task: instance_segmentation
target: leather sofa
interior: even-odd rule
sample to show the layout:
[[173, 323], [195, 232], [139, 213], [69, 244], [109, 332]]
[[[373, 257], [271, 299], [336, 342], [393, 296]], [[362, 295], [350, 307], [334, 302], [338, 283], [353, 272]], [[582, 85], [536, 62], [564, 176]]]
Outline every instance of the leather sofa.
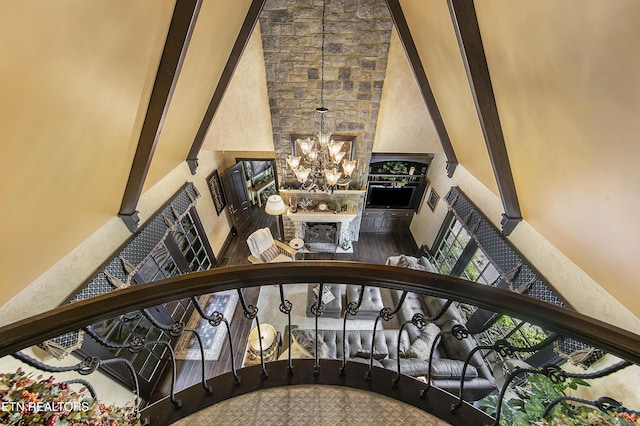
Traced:
[[[465, 399], [478, 400], [496, 390], [496, 385], [492, 371], [480, 353], [476, 351], [469, 361], [476, 373], [474, 378], [465, 380], [464, 387], [464, 393]], [[411, 320], [415, 313], [421, 313], [429, 318], [439, 314], [447, 300], [431, 296], [408, 293], [402, 306], [396, 315], [400, 324]], [[460, 362], [464, 362], [477, 343], [472, 336], [459, 340], [451, 334], [443, 334], [436, 350], [438, 359], [458, 360]], [[450, 331], [454, 325], [467, 323], [455, 305], [450, 305], [443, 315], [433, 322], [443, 331]], [[460, 374], [457, 378], [452, 374], [449, 378], [433, 376], [435, 385], [457, 395], [460, 384]], [[404, 329], [408, 334], [409, 340], [413, 342], [422, 331], [409, 322]], [[391, 290], [391, 296], [395, 306], [403, 293], [398, 290]]]
[[[447, 301], [433, 296], [408, 293], [401, 308], [396, 314], [399, 325], [408, 322], [400, 335], [400, 329], [380, 329], [376, 330], [373, 365], [396, 371], [399, 358], [401, 373], [412, 376], [426, 376], [429, 371], [428, 357], [409, 356], [407, 349], [411, 349], [416, 341], [424, 338], [424, 333], [410, 322], [415, 313], [421, 313], [428, 317], [432, 317], [439, 313]], [[444, 334], [437, 344], [432, 362], [430, 377], [431, 384], [458, 396], [464, 362], [477, 344], [472, 336], [459, 340], [450, 334]], [[465, 373], [463, 398], [468, 401], [478, 401], [497, 389], [492, 372], [478, 351], [472, 357]], [[347, 330], [344, 347], [347, 361], [370, 363], [369, 355], [372, 347], [373, 330]], [[318, 354], [320, 358], [332, 358], [343, 359], [343, 330], [318, 330]], [[367, 317], [375, 318], [382, 306], [379, 288], [367, 287], [361, 310], [354, 319], [362, 319], [365, 312]], [[388, 259], [387, 265], [406, 267], [435, 272], [428, 259], [405, 256], [395, 256]], [[434, 323], [441, 331], [450, 331], [455, 324], [463, 324], [467, 323], [456, 307], [452, 305]], [[313, 357], [315, 348], [315, 332], [311, 330], [295, 330], [299, 337], [294, 339], [294, 344], [300, 347], [298, 340], [306, 342], [300, 356], [305, 357]], [[357, 299], [359, 286], [347, 286], [347, 302]], [[392, 302], [396, 306], [403, 291], [390, 290]]]
[[[401, 373], [412, 376], [426, 376], [429, 368], [428, 360], [412, 357], [402, 357], [421, 334], [421, 330], [408, 322], [400, 335], [400, 329], [380, 329], [376, 331], [374, 350], [374, 366], [397, 371], [399, 357]], [[435, 348], [430, 377], [431, 384], [459, 396], [460, 382], [464, 362], [476, 343], [471, 336], [460, 341], [451, 335], [444, 334]], [[470, 401], [476, 401], [496, 390], [496, 385], [491, 371], [479, 353], [474, 353], [465, 374], [463, 399]], [[447, 301], [433, 297], [409, 293], [397, 315], [400, 324], [411, 319], [415, 313], [420, 312], [428, 316], [435, 315]], [[347, 361], [368, 363], [373, 335], [373, 330], [347, 330], [344, 347]], [[330, 358], [343, 359], [343, 330], [318, 330], [318, 354], [320, 358]], [[294, 330], [294, 345], [307, 339], [302, 357], [313, 357], [315, 348], [315, 330]], [[449, 331], [454, 324], [463, 323], [462, 317], [455, 307], [451, 306], [435, 323], [442, 331]], [[394, 305], [400, 299], [401, 291], [391, 290], [391, 295]], [[307, 334], [303, 340], [300, 333]]]

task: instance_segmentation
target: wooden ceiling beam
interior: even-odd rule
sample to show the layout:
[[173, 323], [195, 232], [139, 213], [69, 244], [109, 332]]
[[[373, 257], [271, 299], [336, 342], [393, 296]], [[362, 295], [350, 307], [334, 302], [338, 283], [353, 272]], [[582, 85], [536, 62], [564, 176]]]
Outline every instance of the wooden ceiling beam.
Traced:
[[199, 12], [202, 0], [177, 0], [161, 57], [145, 117], [125, 190], [118, 215], [124, 222], [132, 233], [138, 230], [139, 219], [137, 206], [153, 157], [154, 153], [174, 91]]
[[197, 157], [204, 143], [206, 135], [224, 95], [245, 48], [257, 23], [266, 0], [253, 0], [250, 6], [246, 16], [228, 59], [217, 86], [213, 94], [207, 109], [199, 127], [189, 152], [186, 159], [192, 174], [196, 173], [198, 165], [198, 161]]
[[387, 5], [404, 49], [417, 82], [423, 98], [429, 112], [447, 160], [447, 176], [452, 177], [458, 162], [457, 158], [440, 112], [412, 36], [400, 5], [399, 0], [386, 0]]
[[482, 40], [473, 0], [448, 0], [449, 9], [455, 30], [480, 123], [505, 212], [503, 213], [501, 222], [503, 235], [509, 235], [515, 227], [522, 219], [519, 203], [500, 120]]

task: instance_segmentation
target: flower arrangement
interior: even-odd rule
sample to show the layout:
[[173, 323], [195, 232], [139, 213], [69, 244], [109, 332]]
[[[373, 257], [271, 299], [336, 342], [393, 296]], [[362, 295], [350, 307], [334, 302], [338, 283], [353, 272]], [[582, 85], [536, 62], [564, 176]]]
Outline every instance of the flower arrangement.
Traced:
[[308, 198], [302, 198], [298, 203], [298, 204], [303, 210], [308, 211], [312, 209], [313, 205], [313, 200], [312, 200]]
[[27, 375], [21, 368], [14, 373], [0, 373], [0, 424], [15, 425], [78, 426], [82, 425], [99, 426], [133, 425], [138, 426], [142, 424], [137, 410], [133, 403], [128, 404], [124, 407], [120, 407], [101, 403], [86, 395], [84, 388], [79, 392], [72, 391], [66, 382], [55, 383], [53, 376], [45, 379], [39, 374], [34, 380], [33, 375]]

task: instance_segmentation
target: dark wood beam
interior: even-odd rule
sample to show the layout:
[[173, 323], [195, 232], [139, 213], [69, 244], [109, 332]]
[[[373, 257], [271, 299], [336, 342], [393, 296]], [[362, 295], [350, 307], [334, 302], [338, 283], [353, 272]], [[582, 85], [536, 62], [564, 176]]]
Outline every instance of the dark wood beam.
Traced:
[[403, 46], [424, 100], [434, 125], [447, 160], [447, 176], [452, 177], [458, 162], [457, 158], [440, 112], [426, 74], [401, 7], [398, 0], [386, 0], [386, 2]]
[[448, 5], [465, 66], [475, 105], [505, 212], [503, 213], [501, 222], [503, 235], [509, 235], [522, 218], [517, 194], [505, 143], [495, 98], [476, 13], [473, 1], [465, 0], [448, 0]]
[[138, 228], [139, 220], [137, 206], [143, 187], [173, 94], [201, 5], [201, 0], [177, 0], [163, 50], [149, 102], [129, 176], [118, 215], [125, 223], [131, 232], [135, 232]]
[[257, 22], [266, 0], [253, 0], [250, 6], [244, 21], [213, 95], [198, 130], [186, 159], [192, 174], [195, 174], [198, 166], [197, 157], [204, 142], [206, 135], [239, 61]]

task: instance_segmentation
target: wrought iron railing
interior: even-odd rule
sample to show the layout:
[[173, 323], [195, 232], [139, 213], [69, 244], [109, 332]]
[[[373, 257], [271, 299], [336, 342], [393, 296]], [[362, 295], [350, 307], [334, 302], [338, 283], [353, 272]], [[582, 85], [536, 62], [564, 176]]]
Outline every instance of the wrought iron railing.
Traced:
[[[514, 380], [523, 375], [545, 375], [558, 384], [571, 379], [589, 379], [617, 373], [632, 365], [640, 364], [640, 336], [598, 320], [506, 290], [476, 284], [456, 278], [390, 266], [330, 261], [303, 262], [227, 267], [180, 276], [166, 280], [123, 289], [68, 305], [0, 328], [0, 357], [11, 355], [38, 369], [55, 372], [61, 367], [48, 366], [22, 353], [24, 349], [68, 332], [81, 329], [105, 347], [125, 347], [131, 351], [139, 351], [149, 345], [168, 344], [166, 340], [150, 342], [140, 338], [118, 343], [107, 340], [92, 329], [91, 324], [138, 310], [156, 327], [170, 336], [193, 333], [203, 360], [203, 347], [198, 331], [181, 323], [165, 324], [154, 318], [147, 309], [165, 302], [191, 297], [202, 320], [213, 328], [225, 324], [231, 360], [230, 370], [215, 377], [206, 377], [202, 361], [201, 385], [175, 392], [176, 370], [173, 348], [167, 350], [171, 368], [171, 389], [166, 398], [140, 403], [142, 417], [149, 424], [168, 424], [220, 401], [245, 393], [270, 387], [309, 383], [349, 386], [372, 391], [397, 399], [423, 409], [452, 424], [469, 425], [492, 424], [500, 422], [500, 407]], [[238, 355], [244, 353], [247, 343], [232, 340], [229, 320], [218, 311], [207, 315], [196, 296], [230, 290], [237, 291], [244, 316], [231, 320], [256, 322], [260, 354], [264, 352], [258, 308], [247, 302], [244, 293], [246, 288], [278, 285], [279, 306], [271, 306], [282, 314], [282, 343], [289, 354], [268, 362], [261, 356], [259, 364], [239, 368]], [[439, 329], [425, 358], [427, 368], [419, 374], [409, 368], [412, 364], [403, 357], [403, 342], [411, 342], [410, 328], [414, 336], [430, 323], [440, 321], [455, 307], [454, 301], [521, 319], [551, 332], [546, 340], [532, 347], [515, 347], [505, 339], [489, 344], [477, 344], [473, 336], [487, 331], [491, 321], [479, 329], [469, 329], [464, 322], [449, 321]], [[472, 369], [485, 370], [488, 353], [499, 352], [503, 358], [519, 352], [535, 352], [549, 346], [559, 338], [576, 340], [619, 358], [619, 362], [588, 374], [572, 373], [555, 364], [529, 368], [521, 367], [509, 372], [499, 387], [491, 376], [476, 387], [480, 373], [468, 374]], [[342, 324], [341, 330], [330, 330], [336, 352], [324, 358], [320, 347], [329, 334], [318, 326], [327, 306], [322, 297], [327, 286], [357, 286], [358, 299], [347, 301], [337, 321]], [[297, 341], [293, 335], [292, 310], [306, 307], [314, 318], [312, 334], [313, 349], [311, 358], [294, 359], [292, 347]], [[382, 299], [395, 302], [379, 310], [370, 321], [371, 330], [350, 331], [349, 323], [361, 315], [366, 287], [384, 289], [396, 296]], [[443, 353], [456, 361], [460, 371], [445, 380], [438, 380], [438, 360], [435, 356], [440, 341], [470, 343], [467, 353]], [[130, 371], [133, 394], [138, 397], [136, 371], [127, 360], [103, 360], [93, 357], [66, 368], [85, 376], [108, 363], [121, 362]], [[638, 414], [604, 394], [602, 399], [591, 401], [573, 396], [567, 396], [550, 404], [590, 404], [600, 410]], [[309, 306], [295, 306], [287, 297], [290, 285], [318, 283], [318, 297], [309, 299]], [[478, 399], [492, 393], [497, 399], [498, 412], [491, 416], [480, 410]], [[425, 305], [410, 305], [429, 299], [442, 301], [434, 312], [420, 310]], [[388, 343], [395, 353], [377, 354], [377, 349]], [[393, 329], [380, 326], [395, 319], [397, 326]], [[351, 352], [357, 345], [361, 349], [358, 357]], [[361, 340], [351, 348], [356, 333]]]

